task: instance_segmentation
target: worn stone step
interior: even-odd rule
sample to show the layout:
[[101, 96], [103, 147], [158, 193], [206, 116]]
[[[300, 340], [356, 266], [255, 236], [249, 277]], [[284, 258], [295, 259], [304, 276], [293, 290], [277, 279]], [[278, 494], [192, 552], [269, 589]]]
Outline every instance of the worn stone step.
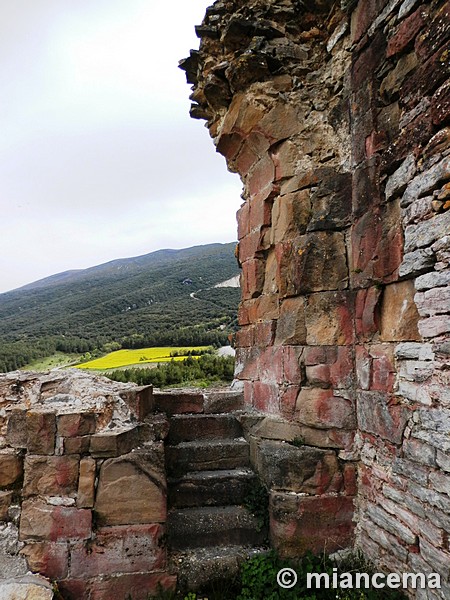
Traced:
[[194, 591], [203, 590], [213, 587], [216, 582], [231, 582], [238, 573], [243, 562], [259, 554], [267, 553], [269, 549], [262, 547], [227, 546], [214, 546], [216, 547], [201, 548], [172, 554], [170, 562], [170, 570], [176, 572], [178, 580], [178, 588], [183, 591]]
[[191, 471], [206, 471], [230, 469], [249, 466], [249, 444], [242, 438], [236, 439], [210, 440], [191, 441], [183, 442], [176, 445], [170, 445], [166, 446], [166, 466], [169, 477], [179, 477]]
[[180, 477], [191, 471], [206, 471], [230, 469], [249, 466], [249, 444], [242, 438], [236, 439], [206, 440], [182, 442], [173, 446], [170, 445], [166, 446], [166, 463], [168, 475], [172, 477]]
[[170, 415], [189, 413], [202, 413], [204, 408], [204, 396], [202, 392], [198, 392], [186, 390], [168, 390], [163, 392], [159, 391], [153, 391], [153, 397], [155, 410], [158, 412], [163, 412]]
[[225, 414], [197, 414], [193, 415], [179, 415], [173, 416], [170, 420], [170, 427], [167, 441], [171, 444], [177, 444], [183, 441], [220, 438], [237, 438], [243, 435], [241, 426], [239, 422], [234, 416]]
[[233, 390], [229, 388], [223, 389], [209, 389], [204, 392], [204, 413], [229, 413], [236, 410], [242, 410], [244, 407], [244, 395], [242, 391]]
[[167, 522], [168, 543], [171, 550], [180, 550], [215, 546], [236, 545], [242, 545], [255, 546], [262, 545], [265, 537], [265, 532], [258, 530], [258, 521], [249, 511], [240, 506], [222, 506], [220, 507], [202, 507], [174, 509], [169, 512]]
[[202, 471], [190, 472], [180, 478], [168, 478], [168, 490], [169, 506], [178, 508], [202, 506], [238, 505], [243, 503], [251, 490], [257, 479], [255, 474], [252, 470], [244, 468], [230, 470]]

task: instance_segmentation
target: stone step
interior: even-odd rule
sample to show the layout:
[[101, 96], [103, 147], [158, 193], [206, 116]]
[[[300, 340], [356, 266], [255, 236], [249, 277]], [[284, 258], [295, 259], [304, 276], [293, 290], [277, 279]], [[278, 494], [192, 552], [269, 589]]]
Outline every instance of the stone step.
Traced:
[[163, 412], [170, 415], [189, 413], [202, 413], [204, 408], [204, 396], [202, 392], [198, 392], [182, 390], [168, 390], [163, 392], [159, 391], [154, 391], [153, 393], [154, 407], [157, 412]]
[[237, 439], [209, 440], [192, 441], [182, 442], [176, 445], [166, 445], [166, 466], [169, 477], [180, 477], [191, 471], [206, 471], [230, 469], [249, 466], [249, 444], [242, 438]]
[[223, 414], [186, 414], [173, 416], [170, 420], [170, 427], [167, 442], [172, 445], [185, 441], [190, 441], [203, 439], [226, 438], [237, 438], [243, 435], [242, 428], [238, 420], [231, 415]]
[[258, 531], [258, 523], [255, 517], [247, 510], [240, 506], [221, 506], [219, 507], [201, 507], [177, 509], [173, 509], [168, 513], [167, 526], [168, 542], [170, 550], [182, 550], [215, 546], [238, 545], [258, 546], [263, 544], [266, 532]]
[[204, 392], [204, 413], [229, 413], [236, 410], [242, 410], [244, 407], [244, 395], [242, 391], [233, 390], [229, 388], [223, 389], [209, 389]]
[[214, 546], [216, 547], [202, 548], [174, 553], [171, 558], [171, 564], [170, 569], [176, 572], [178, 577], [178, 588], [182, 591], [196, 591], [211, 588], [215, 583], [232, 581], [239, 573], [240, 565], [245, 561], [259, 554], [267, 553], [268, 549], [263, 547], [253, 548], [241, 546]]
[[190, 472], [180, 478], [168, 478], [168, 495], [170, 507], [182, 508], [186, 507], [232, 505], [242, 504], [254, 485], [257, 478], [252, 470], [244, 468], [240, 469]]

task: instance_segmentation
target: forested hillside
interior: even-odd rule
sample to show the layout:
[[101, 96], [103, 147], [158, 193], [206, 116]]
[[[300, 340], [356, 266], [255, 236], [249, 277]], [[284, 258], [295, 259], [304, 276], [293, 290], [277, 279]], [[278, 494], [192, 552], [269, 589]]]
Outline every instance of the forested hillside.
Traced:
[[57, 350], [67, 352], [107, 351], [121, 347], [127, 348], [159, 345], [202, 345], [226, 343], [227, 337], [237, 326], [236, 313], [240, 295], [240, 288], [214, 288], [213, 286], [238, 274], [239, 270], [234, 255], [235, 243], [200, 246], [182, 250], [163, 250], [139, 257], [114, 261], [89, 269], [59, 274], [7, 293], [0, 295], [0, 371], [7, 371], [22, 367], [33, 359], [48, 355]]

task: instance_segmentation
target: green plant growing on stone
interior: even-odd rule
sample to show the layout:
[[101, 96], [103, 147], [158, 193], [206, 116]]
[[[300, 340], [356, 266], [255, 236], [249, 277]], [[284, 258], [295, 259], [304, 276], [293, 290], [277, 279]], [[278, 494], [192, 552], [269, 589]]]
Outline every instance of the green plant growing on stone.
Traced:
[[257, 520], [257, 531], [268, 531], [269, 527], [269, 496], [267, 488], [258, 480], [252, 486], [245, 497], [243, 504]]
[[305, 438], [302, 436], [297, 436], [290, 442], [293, 446], [297, 447], [301, 447], [305, 445]]

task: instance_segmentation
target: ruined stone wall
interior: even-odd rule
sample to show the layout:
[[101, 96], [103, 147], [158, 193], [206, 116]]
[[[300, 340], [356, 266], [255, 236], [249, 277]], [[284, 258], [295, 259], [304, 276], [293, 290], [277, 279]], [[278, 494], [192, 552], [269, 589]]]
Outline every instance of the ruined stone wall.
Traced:
[[[356, 543], [373, 559], [389, 570], [438, 571], [449, 582], [450, 484], [448, 369], [450, 320], [449, 271], [449, 115], [449, 2], [406, 0], [314, 1], [277, 0], [215, 1], [198, 30], [202, 46], [181, 63], [193, 88], [191, 116], [205, 120], [218, 151], [225, 156], [229, 169], [240, 174], [244, 185], [243, 204], [238, 214], [238, 259], [242, 267], [243, 297], [239, 313], [241, 329], [237, 337], [237, 377], [243, 384], [247, 406], [266, 415], [248, 424], [254, 462], [271, 487], [272, 542], [288, 555], [321, 543], [328, 550], [351, 543], [352, 504], [355, 497]], [[310, 477], [290, 476], [301, 459]], [[277, 440], [293, 440], [304, 449], [290, 458], [294, 448]], [[323, 453], [307, 462], [307, 451], [316, 448]], [[360, 460], [357, 498], [354, 472]], [[449, 597], [448, 586], [440, 595], [430, 597]], [[278, 474], [269, 465], [279, 465]]]
[[[177, 578], [168, 573], [165, 542], [166, 486], [163, 440], [169, 427], [164, 415], [152, 415], [154, 403], [151, 387], [139, 388], [72, 371], [46, 374], [12, 373], [0, 377], [0, 597], [5, 598], [27, 597], [52, 598], [53, 594], [25, 576], [29, 570], [56, 582], [64, 600], [106, 600], [129, 597], [138, 600], [158, 591], [158, 586], [173, 588]], [[3, 580], [17, 578], [12, 583]]]

